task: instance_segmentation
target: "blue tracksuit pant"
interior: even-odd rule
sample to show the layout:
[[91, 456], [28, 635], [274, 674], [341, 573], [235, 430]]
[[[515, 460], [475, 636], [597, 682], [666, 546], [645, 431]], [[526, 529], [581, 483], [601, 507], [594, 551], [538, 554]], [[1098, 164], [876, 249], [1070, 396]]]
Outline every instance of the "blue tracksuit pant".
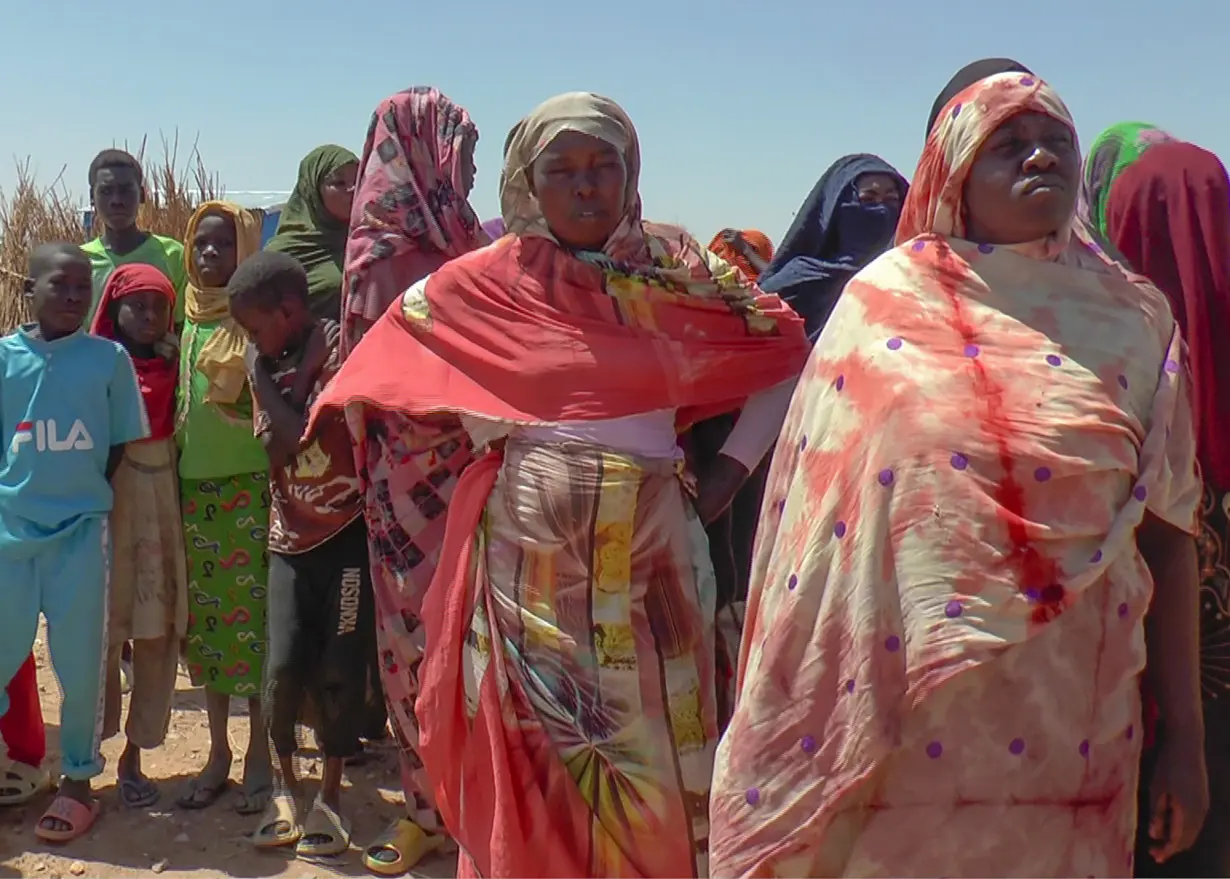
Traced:
[[[62, 692], [60, 738], [64, 776], [77, 780], [89, 780], [104, 771], [100, 749], [104, 703], [103, 680], [106, 655], [107, 596], [110, 549], [106, 517], [90, 517], [76, 523], [67, 533], [47, 540], [26, 543], [0, 551], [0, 681], [10, 681], [27, 657], [35, 639], [40, 611], [47, 618], [50, 655]], [[9, 696], [0, 688], [0, 717], [9, 710]]]

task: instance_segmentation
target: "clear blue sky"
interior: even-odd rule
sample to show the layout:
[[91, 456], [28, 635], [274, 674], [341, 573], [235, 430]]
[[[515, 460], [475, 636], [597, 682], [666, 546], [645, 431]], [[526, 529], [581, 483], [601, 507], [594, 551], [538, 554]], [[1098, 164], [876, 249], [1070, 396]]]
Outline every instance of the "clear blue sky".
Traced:
[[476, 0], [461, 2], [193, 0], [5, 0], [0, 76], [0, 188], [9, 189], [14, 179], [12, 156], [30, 156], [47, 183], [64, 164], [72, 191], [85, 195], [87, 162], [101, 147], [179, 130], [182, 144], [198, 137], [202, 158], [230, 190], [290, 189], [300, 157], [319, 143], [338, 142], [359, 152], [374, 103], [409, 84], [433, 84], [470, 111], [481, 132], [474, 205], [484, 219], [495, 215], [501, 147], [510, 125], [543, 99], [568, 90], [594, 90], [620, 101], [638, 127], [643, 149], [642, 193], [648, 218], [684, 224], [704, 240], [722, 226], [759, 227], [778, 240], [814, 181], [836, 157], [848, 152], [876, 152], [912, 177], [930, 103], [954, 71], [979, 56], [1015, 56], [1055, 85], [1070, 105], [1085, 145], [1110, 122], [1141, 118], [1230, 158], [1230, 119], [1220, 102], [1226, 75], [1230, 6], [1225, 0], [1080, 0], [881, 2], [627, 0], [623, 3], [547, 0], [529, 4]]

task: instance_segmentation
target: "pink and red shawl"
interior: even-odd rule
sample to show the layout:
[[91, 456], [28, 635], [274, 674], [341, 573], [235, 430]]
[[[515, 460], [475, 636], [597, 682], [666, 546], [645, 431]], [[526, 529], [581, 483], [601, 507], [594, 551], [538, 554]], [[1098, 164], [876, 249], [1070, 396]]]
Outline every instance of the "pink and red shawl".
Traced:
[[1135, 834], [1141, 712], [1138, 677], [1145, 660], [1143, 623], [1153, 585], [1134, 540], [1146, 512], [1191, 532], [1200, 495], [1181, 341], [1163, 294], [1105, 259], [1071, 221], [1042, 241], [996, 247], [963, 240], [963, 186], [981, 144], [1011, 115], [1033, 111], [1073, 124], [1056, 92], [1032, 75], [1015, 72], [984, 79], [949, 100], [927, 142], [903, 211], [898, 244], [851, 280], [821, 335], [792, 401], [766, 488], [741, 649], [737, 708], [718, 751], [711, 801], [711, 876], [741, 876], [1130, 876]]
[[412, 281], [426, 276], [450, 260], [490, 242], [466, 198], [463, 158], [478, 139], [478, 131], [467, 112], [433, 87], [413, 87], [385, 99], [374, 111], [362, 157], [345, 257], [342, 353], [346, 357], [364, 334]]

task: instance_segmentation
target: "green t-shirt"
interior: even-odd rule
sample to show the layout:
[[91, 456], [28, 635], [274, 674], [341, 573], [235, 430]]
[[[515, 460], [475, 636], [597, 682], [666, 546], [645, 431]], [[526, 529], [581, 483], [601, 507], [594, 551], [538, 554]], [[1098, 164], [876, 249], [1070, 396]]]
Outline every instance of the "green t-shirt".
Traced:
[[82, 245], [82, 250], [89, 256], [92, 265], [93, 299], [86, 323], [87, 328], [92, 321], [108, 277], [115, 267], [128, 263], [142, 263], [151, 265], [163, 272], [172, 283], [177, 295], [173, 322], [178, 326], [184, 322], [184, 293], [187, 282], [184, 248], [182, 244], [176, 240], [150, 233], [144, 242], [129, 253], [121, 255], [107, 249], [98, 237]]
[[181, 346], [180, 381], [181, 395], [187, 393], [186, 410], [177, 426], [177, 438], [181, 451], [178, 474], [185, 479], [216, 479], [244, 474], [266, 472], [270, 465], [261, 440], [254, 435], [252, 398], [247, 387], [234, 407], [225, 409], [203, 400], [210, 382], [194, 367], [199, 353], [218, 326], [217, 322], [197, 325], [190, 322], [185, 324]]

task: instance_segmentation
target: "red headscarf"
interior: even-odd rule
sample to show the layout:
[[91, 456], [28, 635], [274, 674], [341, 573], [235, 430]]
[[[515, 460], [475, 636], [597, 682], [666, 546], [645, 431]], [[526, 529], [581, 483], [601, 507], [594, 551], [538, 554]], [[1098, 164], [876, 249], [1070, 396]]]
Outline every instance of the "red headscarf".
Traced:
[[[723, 233], [719, 232], [709, 244], [709, 250], [727, 262], [740, 268], [751, 281], [758, 281], [759, 274], [745, 257], [726, 242]], [[767, 263], [772, 261], [774, 253], [773, 245], [766, 235], [755, 229], [740, 230], [740, 235], [762, 260]]]
[[1218, 347], [1225, 344], [1220, 338], [1230, 326], [1230, 185], [1225, 168], [1216, 155], [1189, 143], [1171, 142], [1153, 146], [1119, 176], [1112, 185], [1107, 206], [1107, 231], [1112, 243], [1136, 271], [1148, 277], [1167, 297], [1188, 347], [1199, 460], [1206, 480], [1219, 491], [1230, 490], [1230, 349]]
[[[111, 313], [111, 305], [125, 296], [139, 292], [155, 292], [165, 297], [172, 306], [168, 311], [168, 332], [172, 327], [174, 304], [177, 296], [170, 281], [158, 268], [142, 263], [128, 263], [114, 269], [107, 280], [90, 329], [91, 334], [116, 341], [120, 341]], [[151, 429], [150, 440], [163, 439], [172, 435], [174, 429], [175, 395], [178, 373], [178, 362], [161, 357], [140, 358], [133, 356], [132, 361], [135, 369]]]

